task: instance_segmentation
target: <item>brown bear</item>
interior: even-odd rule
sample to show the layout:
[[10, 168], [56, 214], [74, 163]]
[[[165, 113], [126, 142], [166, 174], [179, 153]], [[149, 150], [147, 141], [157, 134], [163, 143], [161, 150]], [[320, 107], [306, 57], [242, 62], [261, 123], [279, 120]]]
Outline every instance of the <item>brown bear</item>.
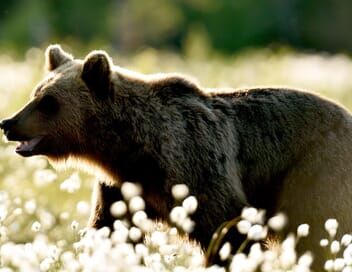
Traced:
[[313, 250], [320, 265], [323, 259], [323, 251], [319, 249], [319, 239], [325, 237], [324, 221], [330, 217], [337, 218], [342, 232], [347, 232], [352, 230], [352, 118], [350, 113], [338, 104], [308, 92], [283, 88], [257, 88], [238, 90], [228, 93], [209, 93], [193, 82], [178, 75], [140, 75], [113, 65], [108, 55], [102, 51], [93, 51], [83, 61], [76, 59], [55, 45], [48, 48], [46, 54], [49, 73], [45, 79], [37, 85], [29, 102], [11, 118], [1, 122], [1, 127], [9, 140], [20, 142], [16, 149], [17, 153], [23, 156], [44, 155], [55, 161], [72, 159], [100, 168], [108, 178], [97, 185], [96, 204], [90, 223], [93, 227], [112, 226], [113, 219], [109, 211], [110, 204], [122, 198], [119, 188], [123, 180], [142, 184], [147, 213], [152, 217], [166, 220], [173, 205], [171, 186], [180, 183], [186, 184], [199, 201], [199, 207], [193, 218], [197, 225], [190, 235], [204, 247], [208, 245], [213, 233], [220, 224], [239, 215], [243, 207], [250, 206], [265, 209], [269, 215], [283, 210], [289, 217], [289, 231], [294, 231], [298, 224], [310, 223], [311, 233], [308, 238], [303, 240], [302, 247]]

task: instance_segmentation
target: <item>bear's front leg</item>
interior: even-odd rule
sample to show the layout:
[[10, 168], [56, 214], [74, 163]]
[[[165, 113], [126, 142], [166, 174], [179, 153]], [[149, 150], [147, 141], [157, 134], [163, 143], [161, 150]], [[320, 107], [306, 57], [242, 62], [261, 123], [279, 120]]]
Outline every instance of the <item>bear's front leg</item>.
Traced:
[[123, 199], [121, 192], [119, 187], [111, 186], [107, 185], [101, 181], [97, 181], [94, 190], [92, 200], [92, 209], [88, 225], [90, 227], [97, 228], [101, 228], [106, 226], [113, 230], [113, 224], [116, 218], [113, 217], [110, 211], [111, 205], [115, 202]]

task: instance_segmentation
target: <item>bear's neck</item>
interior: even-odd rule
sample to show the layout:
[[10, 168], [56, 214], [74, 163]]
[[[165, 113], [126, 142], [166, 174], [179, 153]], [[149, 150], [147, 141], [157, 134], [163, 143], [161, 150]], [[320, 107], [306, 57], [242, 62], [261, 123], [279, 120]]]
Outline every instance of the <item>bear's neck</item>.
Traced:
[[160, 142], [158, 139], [158, 132], [150, 129], [158, 124], [151, 124], [161, 120], [154, 116], [158, 113], [154, 107], [155, 103], [148, 101], [150, 98], [137, 89], [130, 87], [134, 84], [142, 87], [135, 82], [129, 84], [125, 83], [124, 88], [119, 88], [114, 99], [114, 105], [98, 116], [93, 117], [90, 121], [90, 127], [86, 129], [89, 136], [94, 131], [94, 137], [87, 146], [89, 150], [88, 160], [97, 165], [102, 169], [115, 181], [129, 181], [141, 183], [155, 184], [164, 179], [164, 172], [159, 165], [161, 161], [157, 150], [160, 149]]

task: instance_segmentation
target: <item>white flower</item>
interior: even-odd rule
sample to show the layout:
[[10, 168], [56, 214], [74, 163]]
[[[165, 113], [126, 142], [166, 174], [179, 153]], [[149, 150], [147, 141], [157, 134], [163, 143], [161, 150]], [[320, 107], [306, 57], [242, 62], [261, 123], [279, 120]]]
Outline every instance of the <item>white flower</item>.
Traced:
[[44, 259], [40, 264], [40, 271], [49, 271], [54, 262], [54, 260], [52, 258], [48, 257]]
[[325, 247], [328, 246], [329, 242], [329, 240], [327, 239], [321, 239], [320, 241], [320, 245], [321, 247]]
[[309, 268], [311, 265], [313, 261], [313, 256], [311, 252], [307, 252], [305, 253], [300, 257], [298, 261], [298, 265], [299, 265]]
[[341, 240], [341, 244], [345, 246], [349, 246], [347, 245], [351, 244], [352, 240], [352, 235], [348, 234], [347, 234], [343, 235], [343, 236]]
[[135, 242], [141, 239], [142, 235], [142, 233], [140, 229], [135, 227], [131, 227], [129, 231], [129, 238], [134, 242]]
[[110, 210], [111, 214], [115, 217], [121, 217], [125, 215], [127, 211], [127, 207], [125, 202], [121, 200], [116, 202], [115, 202], [111, 205]]
[[256, 220], [255, 219], [257, 215], [258, 211], [256, 208], [250, 207], [246, 207], [242, 209], [241, 217], [252, 223], [252, 222]]
[[23, 212], [24, 211], [20, 208], [16, 208], [13, 213], [13, 214], [17, 216], [22, 214]]
[[45, 169], [47, 166], [47, 160], [42, 157], [38, 157], [34, 156], [32, 157], [30, 157], [25, 160], [25, 164], [30, 168], [35, 169]]
[[196, 197], [192, 196], [189, 196], [183, 201], [182, 205], [188, 214], [192, 214], [196, 211], [198, 204]]
[[242, 253], [238, 253], [233, 256], [230, 266], [230, 271], [247, 271], [243, 269], [245, 265], [246, 261], [246, 255]]
[[183, 221], [186, 219], [187, 215], [186, 211], [183, 207], [179, 206], [176, 206], [171, 210], [170, 215], [171, 222], [175, 223], [179, 225], [182, 225]]
[[40, 230], [41, 226], [41, 224], [37, 221], [36, 221], [32, 224], [31, 229], [33, 232], [38, 232]]
[[147, 214], [143, 211], [137, 211], [137, 212], [133, 214], [132, 219], [133, 224], [137, 225], [135, 226], [141, 227], [142, 224], [143, 226], [143, 224], [147, 219]]
[[[153, 253], [146, 257], [145, 260], [145, 261], [148, 266], [148, 264], [152, 265], [155, 265], [160, 264], [160, 263], [162, 259], [160, 254], [158, 253]], [[160, 267], [154, 267], [154, 269], [152, 270], [158, 271], [162, 271]]]
[[182, 228], [186, 233], [190, 233], [194, 230], [195, 224], [195, 222], [193, 221], [188, 217], [184, 219], [182, 224]]
[[189, 190], [187, 186], [188, 185], [182, 184], [177, 184], [172, 187], [172, 193], [173, 197], [177, 200], [181, 200], [185, 198], [189, 194]]
[[324, 269], [327, 271], [333, 271], [334, 267], [334, 261], [332, 260], [327, 260], [324, 265]]
[[[203, 254], [200, 251], [196, 252], [196, 251], [192, 253], [191, 260], [189, 261], [190, 265], [190, 268], [194, 268], [202, 267], [204, 264], [204, 258]], [[220, 272], [219, 270], [216, 272]], [[190, 270], [192, 269], [188, 269]]]
[[297, 229], [297, 233], [298, 237], [305, 237], [309, 235], [309, 225], [307, 224], [302, 224], [300, 225], [299, 225]]
[[169, 255], [173, 255], [175, 256], [177, 248], [177, 246], [170, 244], [164, 244], [166, 245], [161, 245], [159, 248], [159, 250], [160, 254], [167, 258], [168, 258], [172, 257]]
[[345, 264], [345, 262], [343, 258], [336, 258], [334, 261], [334, 271], [340, 271], [344, 268]]
[[49, 184], [53, 182], [57, 179], [57, 174], [53, 171], [49, 169], [41, 169], [43, 170], [39, 170], [35, 171], [34, 176], [34, 181], [35, 185], [40, 186], [44, 186]]
[[110, 233], [110, 229], [109, 228], [105, 226], [106, 227], [103, 227], [97, 230], [96, 233], [96, 237], [103, 238], [101, 239], [108, 238]]
[[65, 263], [71, 262], [73, 261], [75, 257], [73, 252], [69, 251], [65, 251], [65, 253], [64, 251], [60, 258], [61, 261]]
[[147, 248], [144, 244], [140, 243], [135, 246], [135, 251], [137, 255], [142, 256], [143, 256], [143, 257], [148, 255], [149, 251], [148, 246]]
[[178, 232], [177, 228], [173, 227], [171, 229], [170, 227], [169, 234], [171, 236], [175, 236], [179, 233]]
[[126, 242], [129, 234], [129, 231], [123, 223], [119, 220], [115, 220], [114, 225], [114, 230], [111, 236], [111, 238], [114, 243], [121, 244]]
[[152, 244], [153, 245], [159, 247], [162, 245], [163, 245], [167, 244], [168, 240], [167, 236], [165, 232], [157, 231], [155, 231], [151, 233], [150, 240]]
[[78, 173], [76, 172], [75, 172], [67, 179], [63, 181], [60, 185], [60, 190], [70, 193], [73, 193], [79, 190], [81, 186], [81, 180]]
[[268, 226], [275, 231], [281, 231], [283, 229], [287, 222], [287, 218], [286, 215], [282, 213], [278, 213], [278, 214], [272, 217], [268, 220]]
[[252, 225], [251, 224], [249, 221], [245, 220], [242, 220], [237, 223], [237, 228], [239, 232], [239, 233], [243, 234], [247, 234]]
[[60, 249], [56, 246], [55, 245], [51, 245], [50, 247], [49, 245], [48, 251], [48, 255], [54, 260], [58, 260], [59, 257], [61, 253], [61, 249]]
[[68, 242], [65, 240], [59, 240], [58, 242], [57, 240], [57, 245], [59, 248], [63, 248], [63, 247], [67, 246]]
[[84, 215], [88, 215], [90, 212], [90, 204], [86, 201], [79, 201], [76, 206], [76, 209], [79, 214]]
[[231, 246], [229, 242], [226, 242], [221, 248], [219, 252], [220, 259], [223, 261], [227, 259], [230, 255], [231, 251]]
[[[14, 204], [17, 205], [21, 205], [22, 203], [22, 199], [19, 197], [15, 197], [13, 201]], [[1, 204], [1, 199], [0, 202]]]
[[284, 250], [280, 256], [281, 257], [279, 257], [282, 268], [286, 269], [284, 270], [291, 268], [296, 262], [296, 254], [295, 250], [291, 249], [289, 250]]
[[79, 224], [75, 219], [73, 222], [72, 220], [71, 227], [72, 230], [77, 230], [79, 226]]
[[68, 212], [61, 212], [60, 214], [60, 218], [61, 220], [65, 220], [69, 219], [70, 215]]
[[125, 200], [129, 200], [133, 197], [141, 195], [142, 191], [142, 189], [140, 185], [134, 183], [128, 182], [123, 182], [121, 188], [121, 192]]
[[9, 194], [5, 191], [0, 191], [0, 205], [7, 205], [9, 201]]
[[343, 256], [345, 261], [347, 265], [352, 265], [352, 244], [350, 244], [350, 246], [349, 244], [345, 250], [344, 249]]
[[30, 201], [26, 201], [24, 207], [25, 211], [29, 214], [33, 214], [35, 211], [37, 207], [36, 202], [35, 200], [28, 200]]
[[338, 223], [336, 219], [328, 219], [325, 223], [325, 225], [324, 225], [327, 232], [329, 233], [330, 237], [334, 237], [336, 234], [338, 226]]
[[256, 243], [252, 245], [250, 249], [249, 255], [248, 255], [251, 260], [252, 260], [258, 265], [263, 261], [264, 257], [263, 251], [262, 251], [260, 243]]
[[293, 234], [289, 234], [286, 238], [282, 243], [282, 247], [284, 251], [287, 250], [293, 250], [295, 247], [295, 236]]
[[4, 221], [6, 218], [8, 213], [7, 209], [8, 208], [4, 206], [0, 206], [0, 223]]
[[129, 208], [130, 212], [134, 213], [135, 212], [140, 210], [144, 210], [145, 208], [145, 203], [142, 197], [138, 196], [135, 196], [131, 198], [129, 202]]
[[246, 220], [250, 222], [252, 224], [263, 224], [264, 220], [265, 212], [264, 210], [257, 210], [256, 208], [250, 207], [246, 207], [242, 209], [241, 217]]
[[330, 246], [330, 250], [332, 254], [335, 254], [339, 252], [340, 250], [340, 245], [339, 241], [334, 240], [331, 244]]
[[141, 226], [137, 226], [145, 233], [148, 233], [152, 231], [154, 228], [154, 224], [153, 220], [146, 218], [148, 219], [144, 220], [143, 224]]
[[38, 216], [43, 228], [45, 229], [49, 229], [50, 228], [55, 224], [56, 220], [54, 216], [49, 212], [45, 210], [41, 209], [39, 209], [38, 212]]
[[[3, 242], [6, 240], [7, 240], [8, 236], [8, 229], [4, 226], [0, 226], [0, 241]], [[1, 255], [1, 247], [0, 249], [0, 257]]]
[[249, 230], [247, 235], [248, 239], [257, 241], [265, 238], [267, 234], [267, 228], [263, 227], [262, 225], [256, 224], [257, 225], [253, 225]]

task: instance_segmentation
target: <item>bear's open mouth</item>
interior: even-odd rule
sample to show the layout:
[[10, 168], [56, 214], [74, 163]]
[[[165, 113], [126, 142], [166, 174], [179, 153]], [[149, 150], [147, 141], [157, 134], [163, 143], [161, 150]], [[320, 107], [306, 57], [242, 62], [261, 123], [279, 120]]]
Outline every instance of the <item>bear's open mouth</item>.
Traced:
[[32, 155], [33, 152], [35, 148], [39, 143], [42, 140], [43, 136], [39, 136], [27, 140], [25, 141], [20, 141], [16, 148], [16, 152], [21, 155], [26, 156]]

